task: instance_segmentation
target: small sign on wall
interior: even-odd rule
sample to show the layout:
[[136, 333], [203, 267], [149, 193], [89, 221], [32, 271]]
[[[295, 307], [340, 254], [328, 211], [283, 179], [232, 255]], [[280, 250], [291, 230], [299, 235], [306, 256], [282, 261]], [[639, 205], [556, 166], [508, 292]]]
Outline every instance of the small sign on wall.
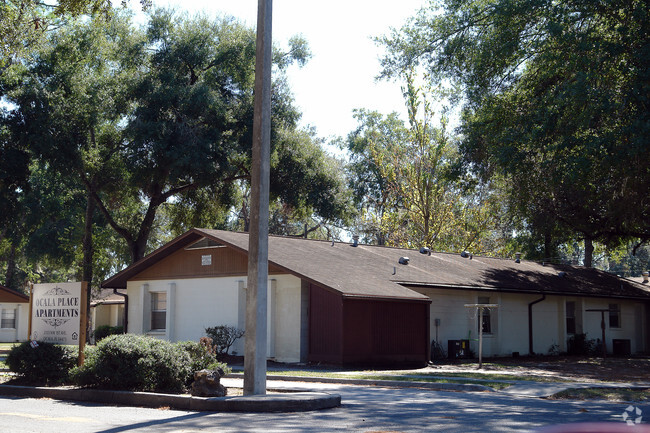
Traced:
[[202, 266], [208, 266], [212, 265], [212, 256], [210, 255], [202, 255], [201, 260]]

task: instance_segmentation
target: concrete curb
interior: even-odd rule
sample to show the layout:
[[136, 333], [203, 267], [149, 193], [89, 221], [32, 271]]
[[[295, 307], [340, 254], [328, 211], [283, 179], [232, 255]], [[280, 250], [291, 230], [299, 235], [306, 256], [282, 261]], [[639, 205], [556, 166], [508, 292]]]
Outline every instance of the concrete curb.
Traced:
[[49, 398], [53, 399], [91, 402], [114, 405], [123, 405], [155, 408], [166, 407], [183, 410], [198, 411], [237, 412], [295, 412], [327, 409], [341, 406], [341, 395], [318, 392], [304, 392], [273, 394], [258, 396], [212, 397], [197, 397], [186, 395], [164, 394], [141, 392], [97, 390], [93, 389], [71, 388], [32, 387], [8, 385], [0, 385], [0, 395], [35, 398]]
[[[341, 378], [310, 377], [296, 376], [285, 376], [269, 374], [266, 380], [319, 383], [333, 383], [345, 385], [351, 385], [372, 386], [398, 388], [424, 388], [433, 390], [475, 392], [496, 392], [493, 388], [484, 385], [476, 384], [451, 383], [439, 382], [394, 381], [390, 380], [351, 379]], [[225, 376], [227, 378], [243, 378], [243, 373], [232, 373]]]

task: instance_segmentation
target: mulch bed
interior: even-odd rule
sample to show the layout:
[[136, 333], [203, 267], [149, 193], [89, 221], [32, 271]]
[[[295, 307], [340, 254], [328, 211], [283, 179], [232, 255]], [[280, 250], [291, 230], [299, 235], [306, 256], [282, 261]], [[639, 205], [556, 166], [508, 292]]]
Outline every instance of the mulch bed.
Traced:
[[[590, 380], [631, 382], [636, 381], [650, 381], [650, 359], [646, 358], [606, 358], [550, 357], [545, 358], [533, 359], [524, 363], [512, 363], [524, 368], [529, 366], [534, 368], [556, 373], [569, 378], [581, 380], [582, 379]], [[508, 365], [508, 361], [501, 361], [503, 364]]]
[[[484, 372], [509, 373], [520, 375], [545, 376], [559, 380], [586, 381], [635, 382], [639, 381], [650, 382], [650, 358], [635, 357], [631, 358], [613, 358], [562, 356], [536, 356], [532, 357], [506, 358], [492, 358], [484, 360]], [[462, 360], [453, 362], [440, 362], [435, 364], [435, 368], [441, 372], [466, 371], [477, 366], [476, 360]]]

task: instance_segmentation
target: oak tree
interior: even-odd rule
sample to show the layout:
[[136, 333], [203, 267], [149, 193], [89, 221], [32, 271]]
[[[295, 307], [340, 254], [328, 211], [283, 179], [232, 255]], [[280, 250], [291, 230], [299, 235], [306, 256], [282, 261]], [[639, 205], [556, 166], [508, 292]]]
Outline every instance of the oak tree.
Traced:
[[650, 130], [650, 81], [648, 77], [650, 57], [650, 9], [647, 2], [635, 0], [600, 1], [580, 0], [557, 2], [546, 0], [513, 0], [469, 1], [445, 0], [431, 5], [401, 29], [382, 39], [388, 51], [383, 63], [385, 76], [399, 75], [416, 65], [426, 69], [436, 81], [453, 84], [462, 91], [461, 151], [468, 169], [487, 177], [502, 175], [513, 185], [511, 199], [518, 205], [511, 207], [529, 221], [551, 219], [567, 230], [585, 239], [587, 245], [597, 240], [611, 244], [630, 237], [642, 242], [650, 241], [650, 198], [650, 168], [642, 156], [648, 153], [647, 135]]

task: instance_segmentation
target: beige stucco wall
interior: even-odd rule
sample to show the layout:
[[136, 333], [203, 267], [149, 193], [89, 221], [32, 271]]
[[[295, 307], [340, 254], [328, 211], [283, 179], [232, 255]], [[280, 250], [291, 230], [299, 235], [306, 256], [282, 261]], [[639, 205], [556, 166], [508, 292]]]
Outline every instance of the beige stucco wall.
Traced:
[[[497, 309], [491, 312], [492, 334], [484, 334], [483, 349], [484, 356], [511, 356], [515, 352], [525, 355], [529, 353], [528, 318], [528, 304], [542, 297], [538, 294], [521, 294], [463, 290], [421, 288], [416, 290], [432, 298], [430, 321], [431, 338], [436, 340], [436, 331], [439, 342], [446, 352], [448, 340], [470, 339], [470, 346], [476, 355], [478, 351], [478, 318], [474, 309], [467, 309], [463, 305], [478, 303], [478, 297], [490, 296], [490, 302], [500, 305]], [[610, 328], [606, 313], [606, 339], [608, 350], [611, 354], [613, 339], [630, 339], [632, 353], [648, 350], [644, 346], [646, 327], [643, 304], [633, 301], [596, 298], [583, 298], [556, 296], [547, 296], [545, 300], [533, 305], [533, 352], [545, 354], [549, 352], [551, 346], [556, 345], [560, 351], [565, 351], [567, 339], [565, 313], [565, 304], [567, 300], [576, 302], [576, 313], [579, 323], [577, 332], [586, 332], [588, 340], [601, 338], [600, 313], [589, 312], [585, 310], [596, 308], [608, 308], [609, 304], [619, 304], [621, 309], [621, 328]], [[440, 324], [436, 330], [435, 320], [440, 318]]]
[[124, 308], [123, 304], [101, 304], [91, 308], [91, 317], [93, 329], [95, 329], [100, 326], [122, 326], [123, 322], [123, 316]]
[[[129, 299], [129, 317], [128, 332], [148, 335], [173, 341], [199, 340], [205, 333], [204, 328], [221, 325], [234, 326], [245, 329], [245, 297], [246, 277], [220, 277], [218, 278], [200, 278], [169, 280], [137, 281], [128, 281], [127, 288]], [[300, 362], [300, 295], [300, 278], [288, 275], [274, 275], [269, 279], [267, 337], [267, 356], [283, 362]], [[167, 325], [164, 332], [149, 330], [151, 292], [167, 292]], [[231, 353], [244, 354], [244, 338], [238, 340], [231, 349]]]
[[277, 361], [284, 362], [300, 362], [300, 357], [301, 319], [300, 315], [301, 307], [301, 282], [299, 278], [288, 275], [284, 275], [275, 277], [275, 300], [272, 311], [273, 311], [275, 325], [273, 329], [273, 339], [275, 347], [274, 357]]
[[16, 328], [0, 328], [0, 342], [7, 342], [26, 341], [28, 338], [29, 316], [29, 303], [0, 303], [0, 316], [3, 309], [16, 310]]
[[609, 315], [605, 312], [606, 338], [607, 348], [608, 352], [612, 352], [612, 343], [613, 339], [629, 339], [631, 343], [631, 353], [640, 352], [648, 349], [644, 347], [646, 325], [643, 313], [644, 309], [641, 303], [611, 299], [594, 299], [584, 299], [583, 327], [588, 339], [593, 339], [600, 338], [602, 333], [601, 326], [601, 312], [588, 312], [587, 309], [605, 309], [609, 308], [609, 304], [618, 304], [621, 310], [620, 319], [620, 327], [616, 328], [609, 327]]

